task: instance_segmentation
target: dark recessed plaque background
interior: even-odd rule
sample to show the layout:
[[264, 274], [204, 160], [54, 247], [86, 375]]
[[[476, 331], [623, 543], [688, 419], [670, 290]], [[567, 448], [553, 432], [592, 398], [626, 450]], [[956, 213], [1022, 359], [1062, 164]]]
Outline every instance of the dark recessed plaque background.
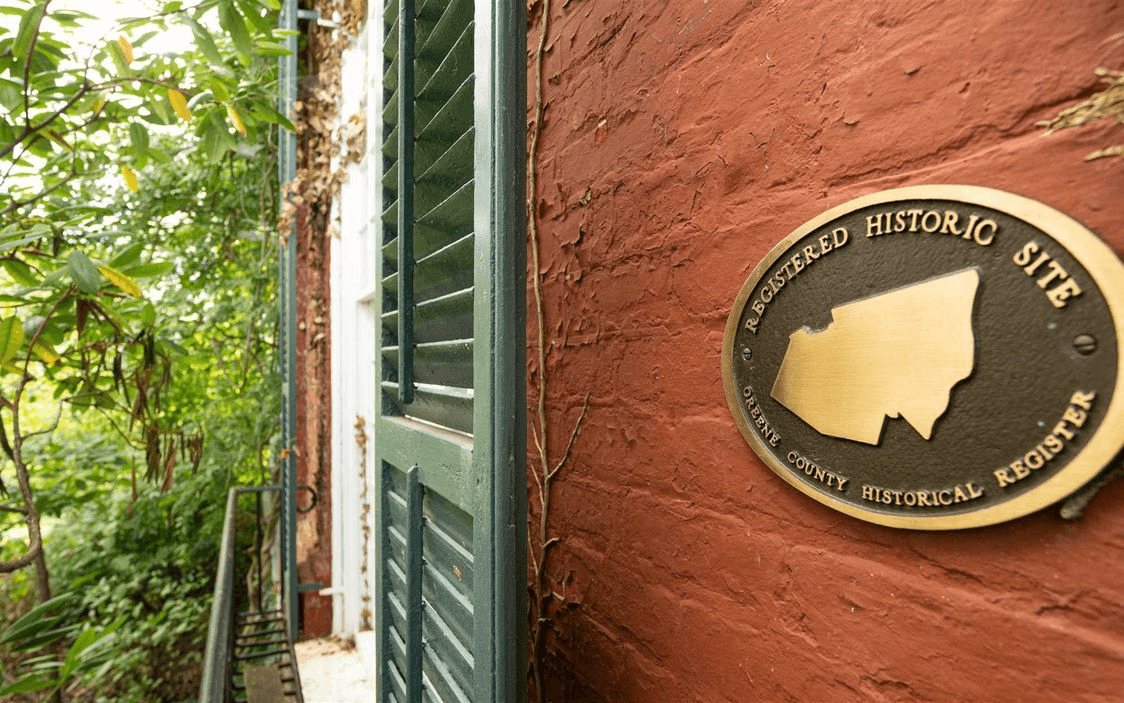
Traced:
[[[1042, 204], [999, 191], [970, 186], [920, 186], [873, 194], [839, 206], [806, 224], [775, 247], [750, 276], [737, 299], [727, 325], [722, 364], [728, 402], [745, 439], [776, 473], [815, 499], [866, 520], [899, 527], [942, 529], [983, 525], [1017, 517], [1061, 499], [1094, 476], [1121, 448], [1121, 360], [1118, 345], [1124, 270], [1114, 253], [1079, 223]], [[770, 395], [793, 332], [803, 328], [816, 332], [831, 326], [835, 307], [968, 269], [980, 274], [971, 318], [975, 344], [972, 374], [953, 386], [948, 404], [927, 440], [903, 418], [887, 419], [878, 445], [823, 435]], [[995, 238], [986, 246], [957, 236], [919, 231], [867, 237], [869, 217], [902, 209], [956, 211], [961, 226], [973, 215], [996, 222]], [[1016, 484], [1000, 487], [994, 473], [1041, 443], [1061, 419], [1076, 391], [1096, 393], [1084, 424], [1055, 458]], [[1058, 262], [1083, 291], [1056, 308], [1035, 281], [1012, 258], [1031, 240]], [[790, 257], [841, 227], [848, 229], [848, 244], [818, 257], [775, 294], [760, 317], [751, 307], [761, 290]], [[969, 485], [984, 489], [981, 497], [941, 507], [883, 504], [863, 498], [863, 484], [901, 492]], [[842, 492], [792, 465], [792, 451], [848, 482]], [[750, 417], [743, 393], [750, 387], [769, 427], [781, 437], [774, 447]], [[745, 328], [746, 319], [759, 317], [756, 335]], [[880, 350], [869, 350], [876, 361]]]

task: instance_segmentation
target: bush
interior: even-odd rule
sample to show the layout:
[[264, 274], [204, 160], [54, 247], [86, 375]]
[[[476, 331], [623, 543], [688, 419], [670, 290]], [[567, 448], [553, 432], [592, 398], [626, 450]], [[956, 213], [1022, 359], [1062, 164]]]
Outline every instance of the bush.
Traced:
[[136, 502], [118, 499], [110, 506], [90, 505], [68, 516], [68, 529], [53, 531], [47, 548], [58, 581], [68, 583], [78, 597], [85, 622], [104, 626], [123, 616], [126, 622], [108, 646], [110, 665], [103, 680], [75, 692], [74, 700], [173, 703], [193, 698], [197, 692], [221, 534], [226, 485], [214, 473], [199, 475], [161, 494], [154, 489], [145, 490]]

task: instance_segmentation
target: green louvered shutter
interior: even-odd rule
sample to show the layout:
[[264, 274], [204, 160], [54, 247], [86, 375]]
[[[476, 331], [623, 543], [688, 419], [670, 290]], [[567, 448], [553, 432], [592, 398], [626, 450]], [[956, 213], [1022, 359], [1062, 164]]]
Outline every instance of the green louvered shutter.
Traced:
[[464, 0], [396, 0], [384, 8], [382, 255], [378, 275], [382, 282], [379, 411], [375, 440], [379, 493], [376, 511], [379, 553], [377, 564], [378, 702], [457, 701], [525, 701], [526, 634], [524, 324], [525, 272], [524, 205], [525, 13], [522, 0], [493, 3]]

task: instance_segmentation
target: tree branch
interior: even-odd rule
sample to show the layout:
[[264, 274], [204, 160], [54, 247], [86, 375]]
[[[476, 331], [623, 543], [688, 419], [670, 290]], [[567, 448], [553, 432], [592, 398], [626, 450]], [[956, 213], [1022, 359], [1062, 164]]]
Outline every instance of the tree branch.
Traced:
[[57, 183], [35, 195], [22, 201], [14, 201], [4, 208], [1, 214], [6, 215], [16, 210], [36, 202], [48, 196], [63, 186], [68, 184], [79, 175], [75, 164], [72, 162], [70, 173]]
[[[14, 140], [0, 149], [0, 159], [8, 154], [19, 144], [30, 135], [39, 132], [63, 114], [90, 91], [90, 85], [84, 80], [83, 86], [69, 101], [45, 118], [37, 125], [31, 125], [29, 116], [27, 117], [24, 128]], [[28, 88], [27, 83], [27, 78], [25, 75], [25, 95]]]
[[[34, 504], [34, 498], [26, 465], [23, 461], [20, 451], [20, 440], [18, 436], [18, 399], [11, 408], [13, 419], [13, 432], [17, 438], [11, 457], [15, 465], [20, 493], [26, 512], [24, 513], [29, 537], [28, 547], [24, 554], [16, 558], [0, 562], [0, 573], [10, 573], [26, 567], [42, 555], [42, 538], [39, 515]], [[17, 387], [16, 395], [17, 400], [27, 380], [22, 378]]]
[[[36, 46], [43, 20], [45, 19], [48, 6], [51, 0], [44, 0], [42, 9], [37, 19], [28, 48], [23, 74], [23, 89], [25, 125], [30, 126], [30, 97], [29, 82], [32, 59]], [[0, 158], [5, 154], [0, 153]]]

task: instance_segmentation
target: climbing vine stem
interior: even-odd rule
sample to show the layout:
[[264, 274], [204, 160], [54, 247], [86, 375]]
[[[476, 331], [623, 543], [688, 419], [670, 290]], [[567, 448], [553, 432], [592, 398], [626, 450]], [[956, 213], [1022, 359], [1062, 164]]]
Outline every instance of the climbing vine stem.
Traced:
[[529, 247], [532, 260], [532, 282], [537, 330], [535, 345], [538, 372], [537, 405], [532, 432], [537, 453], [537, 467], [533, 461], [530, 471], [534, 479], [540, 508], [537, 529], [528, 531], [528, 551], [531, 564], [530, 643], [530, 677], [533, 681], [535, 699], [540, 703], [544, 700], [542, 680], [542, 663], [545, 632], [551, 624], [548, 606], [552, 599], [564, 598], [547, 587], [545, 568], [549, 550], [560, 542], [560, 537], [548, 535], [549, 511], [553, 484], [568, 461], [589, 407], [589, 394], [587, 394], [564, 451], [558, 461], [552, 465], [550, 460], [547, 407], [546, 339], [540, 258], [536, 201], [538, 143], [544, 121], [545, 105], [542, 94], [543, 63], [550, 20], [550, 0], [542, 0], [539, 18], [539, 36], [534, 55], [534, 104], [527, 156], [528, 194], [526, 204]]

